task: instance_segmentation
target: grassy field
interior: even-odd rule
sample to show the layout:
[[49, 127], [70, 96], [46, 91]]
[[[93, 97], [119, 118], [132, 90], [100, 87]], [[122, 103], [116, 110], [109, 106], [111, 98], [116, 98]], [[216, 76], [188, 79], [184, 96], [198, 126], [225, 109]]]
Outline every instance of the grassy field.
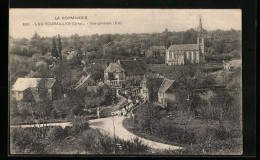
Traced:
[[[155, 136], [140, 130], [140, 129], [137, 128], [136, 124], [134, 124], [132, 119], [131, 119], [128, 118], [123, 121], [123, 125], [128, 131], [141, 137], [144, 138], [154, 141], [163, 143], [167, 144], [183, 146], [184, 144], [173, 142]], [[197, 119], [195, 119], [187, 125], [187, 132], [191, 132], [200, 134], [205, 133], [206, 133], [206, 125], [207, 127], [206, 121], [204, 121]], [[182, 124], [180, 120], [174, 120], [167, 118], [164, 119], [165, 123], [167, 121], [177, 128], [179, 128], [184, 129], [184, 125]], [[208, 124], [209, 128], [213, 128], [217, 126], [218, 126], [218, 122], [216, 121], [211, 120]]]

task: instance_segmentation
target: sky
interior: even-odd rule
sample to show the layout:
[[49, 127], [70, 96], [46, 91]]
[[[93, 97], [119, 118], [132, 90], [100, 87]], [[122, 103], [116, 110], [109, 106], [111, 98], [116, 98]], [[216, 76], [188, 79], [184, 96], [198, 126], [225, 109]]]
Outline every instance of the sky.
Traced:
[[[10, 9], [9, 24], [9, 36], [16, 38], [31, 38], [36, 31], [40, 36], [51, 37], [59, 34], [62, 36], [70, 36], [77, 33], [78, 35], [107, 34], [113, 34], [117, 33], [121, 34], [128, 33], [146, 33], [163, 32], [166, 28], [170, 31], [185, 31], [191, 28], [197, 28], [199, 24], [199, 18], [201, 15], [203, 29], [208, 30], [214, 30], [218, 29], [225, 30], [229, 30], [232, 28], [241, 31], [242, 27], [241, 10], [237, 9]], [[67, 17], [80, 16], [84, 19], [67, 19]], [[108, 25], [96, 25], [100, 22], [105, 22], [110, 24]], [[47, 25], [53, 22], [62, 24], [64, 25]], [[112, 24], [117, 21], [119, 25]], [[41, 25], [35, 25], [37, 24], [43, 24]]]

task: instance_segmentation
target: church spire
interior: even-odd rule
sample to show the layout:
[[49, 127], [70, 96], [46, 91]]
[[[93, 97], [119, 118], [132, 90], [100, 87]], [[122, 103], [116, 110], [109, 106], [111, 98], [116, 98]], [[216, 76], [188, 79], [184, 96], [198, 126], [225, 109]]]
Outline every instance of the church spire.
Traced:
[[201, 15], [199, 21], [198, 33], [201, 34], [202, 34], [203, 30], [202, 26]]

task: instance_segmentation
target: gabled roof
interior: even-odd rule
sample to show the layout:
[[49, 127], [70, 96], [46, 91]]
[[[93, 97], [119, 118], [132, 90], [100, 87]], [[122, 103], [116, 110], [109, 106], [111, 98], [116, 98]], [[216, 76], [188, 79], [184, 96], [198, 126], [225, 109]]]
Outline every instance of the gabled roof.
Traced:
[[146, 71], [146, 69], [145, 62], [144, 62], [140, 60], [123, 60], [125, 61], [120, 61], [120, 64], [125, 71], [127, 76], [132, 75], [143, 75]]
[[116, 62], [114, 62], [110, 63], [110, 64], [105, 70], [105, 72], [125, 72], [125, 71], [120, 64]]
[[165, 78], [162, 83], [160, 87], [158, 92], [164, 93], [172, 86], [175, 81], [176, 80], [172, 80]]
[[79, 84], [74, 88], [75, 90], [81, 87], [87, 80], [91, 79], [91, 75], [86, 76], [88, 77], [82, 76], [81, 78], [78, 82], [77, 84]]
[[18, 78], [14, 85], [13, 86], [12, 90], [15, 91], [23, 91], [29, 88], [33, 88], [42, 87], [42, 84], [45, 84], [45, 87], [49, 89], [53, 87], [53, 86], [56, 81], [56, 79], [52, 78]]
[[169, 51], [178, 50], [199, 50], [199, 45], [197, 44], [181, 44], [177, 45], [171, 45], [168, 49]]
[[148, 66], [144, 61], [140, 60], [121, 60], [123, 61], [114, 62], [110, 63], [110, 64], [105, 70], [105, 72], [125, 72], [127, 76], [132, 75], [143, 75], [146, 71], [148, 67]]

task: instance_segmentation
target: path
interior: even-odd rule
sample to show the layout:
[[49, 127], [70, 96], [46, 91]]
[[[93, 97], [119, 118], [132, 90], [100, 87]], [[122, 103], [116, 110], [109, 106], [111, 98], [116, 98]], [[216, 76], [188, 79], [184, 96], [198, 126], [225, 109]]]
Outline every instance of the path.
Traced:
[[[123, 127], [122, 122], [125, 117], [114, 116], [115, 131], [115, 135], [121, 139], [126, 140], [130, 140], [135, 138], [136, 137], [137, 137], [142, 140], [144, 144], [146, 144], [150, 147], [154, 149], [172, 149], [170, 150], [182, 149], [181, 147], [165, 144], [157, 142], [156, 142], [139, 137], [131, 133]], [[108, 132], [111, 136], [112, 138], [114, 134], [113, 121], [113, 117], [106, 117], [108, 118], [103, 118], [99, 119], [89, 120], [90, 126], [92, 128], [100, 129], [102, 131]]]
[[[72, 126], [72, 123], [70, 122], [61, 122], [59, 123], [47, 123], [47, 126], [61, 126], [63, 129], [67, 126]], [[42, 127], [42, 124], [34, 124], [36, 125], [32, 124], [30, 125], [14, 125], [10, 127], [15, 128], [23, 128], [38, 127]], [[46, 126], [46, 124], [43, 125]]]

